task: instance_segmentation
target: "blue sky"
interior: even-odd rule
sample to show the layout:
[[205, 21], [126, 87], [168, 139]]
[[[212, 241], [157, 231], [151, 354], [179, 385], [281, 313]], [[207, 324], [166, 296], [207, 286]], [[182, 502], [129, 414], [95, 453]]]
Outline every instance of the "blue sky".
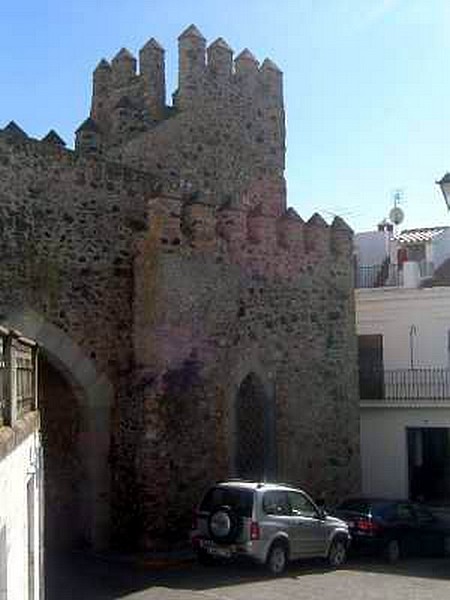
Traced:
[[91, 72], [101, 57], [111, 58], [124, 45], [135, 53], [153, 35], [166, 49], [168, 91], [175, 89], [177, 61], [177, 36], [189, 23], [195, 23], [210, 42], [220, 35], [238, 52], [248, 46], [260, 60], [269, 55], [284, 71], [287, 118], [287, 163], [288, 201], [305, 219], [318, 210], [329, 221], [334, 213], [342, 214], [356, 231], [371, 229], [389, 213], [395, 188], [404, 192], [405, 228], [449, 224], [450, 218], [435, 182], [450, 168], [450, 0], [163, 0], [3, 0], [0, 27], [0, 126], [14, 118], [31, 136], [41, 137], [53, 127], [72, 145], [74, 131], [89, 111]]

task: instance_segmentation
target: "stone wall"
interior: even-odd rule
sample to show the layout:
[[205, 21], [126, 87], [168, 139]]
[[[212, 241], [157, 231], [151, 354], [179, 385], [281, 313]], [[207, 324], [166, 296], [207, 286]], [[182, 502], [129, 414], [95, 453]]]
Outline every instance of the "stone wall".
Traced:
[[[142, 439], [139, 454], [144, 530], [153, 533], [161, 526], [162, 537], [179, 535], [188, 527], [189, 511], [207, 484], [236, 472], [236, 404], [238, 388], [248, 374], [257, 373], [274, 400], [275, 440], [272, 473], [278, 480], [293, 482], [332, 502], [359, 488], [359, 416], [357, 392], [353, 295], [350, 262], [353, 235], [338, 217], [330, 227], [316, 214], [306, 225], [292, 209], [279, 216], [261, 216], [251, 208], [235, 211], [234, 219], [224, 220], [222, 210], [211, 211], [211, 207], [173, 196], [151, 200], [148, 234], [140, 246], [135, 269], [134, 342], [136, 361], [135, 386], [144, 407]], [[189, 227], [194, 212], [200, 224], [197, 229]], [[205, 235], [205, 231], [215, 231], [220, 222], [220, 236]]]
[[[125, 449], [117, 453], [127, 464], [132, 463], [130, 444], [121, 444], [120, 435], [133, 435], [136, 420], [134, 403], [130, 398], [129, 380], [133, 365], [131, 338], [133, 271], [132, 261], [134, 240], [146, 225], [145, 209], [146, 195], [151, 193], [155, 180], [152, 176], [94, 158], [82, 158], [72, 152], [40, 142], [13, 138], [0, 132], [0, 291], [0, 313], [7, 324], [11, 314], [23, 307], [33, 309], [48, 323], [67, 335], [80, 352], [72, 369], [83, 370], [83, 362], [95, 365], [98, 374], [107, 378], [114, 387], [115, 400], [111, 416], [117, 426], [112, 435], [112, 453], [118, 445]], [[52, 349], [52, 359], [58, 361], [66, 349], [64, 345]], [[89, 416], [85, 414], [83, 426], [87, 434]], [[86, 406], [84, 391], [78, 390]], [[110, 502], [110, 498], [103, 498], [103, 502]], [[58, 402], [57, 395], [50, 401]], [[90, 502], [100, 501], [91, 497]], [[89, 498], [86, 489], [83, 494]]]

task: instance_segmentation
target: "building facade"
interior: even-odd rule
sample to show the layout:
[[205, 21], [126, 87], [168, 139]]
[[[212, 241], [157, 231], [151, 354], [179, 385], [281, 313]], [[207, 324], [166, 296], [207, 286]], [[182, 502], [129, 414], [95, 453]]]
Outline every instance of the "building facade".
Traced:
[[[370, 249], [365, 245], [365, 257], [377, 255], [380, 260], [370, 266], [371, 278], [366, 277], [370, 269], [360, 263], [359, 283], [366, 286], [356, 289], [356, 315], [359, 349], [361, 421], [362, 483], [363, 491], [370, 495], [420, 499], [436, 504], [447, 504], [450, 499], [450, 282], [445, 275], [450, 244], [444, 245], [448, 228], [403, 231], [396, 239], [382, 231], [361, 237], [357, 249], [370, 239]], [[386, 258], [402, 256], [406, 259], [401, 265]], [[431, 255], [437, 259], [437, 266], [431, 261], [422, 262]], [[377, 251], [382, 247], [387, 249], [384, 256]], [[438, 250], [433, 246], [437, 240], [439, 245]], [[373, 243], [378, 236], [378, 244]]]

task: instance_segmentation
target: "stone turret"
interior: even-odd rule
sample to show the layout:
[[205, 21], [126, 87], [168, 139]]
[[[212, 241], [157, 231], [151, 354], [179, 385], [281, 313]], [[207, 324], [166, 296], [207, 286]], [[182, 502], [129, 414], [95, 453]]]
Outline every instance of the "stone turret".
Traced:
[[126, 48], [122, 48], [112, 60], [112, 77], [114, 86], [120, 86], [127, 85], [132, 81], [136, 74], [137, 63], [136, 59]]
[[89, 117], [82, 123], [76, 131], [75, 148], [78, 153], [90, 153], [97, 152], [100, 148], [100, 130], [95, 120]]
[[231, 77], [233, 68], [233, 51], [223, 38], [218, 38], [207, 48], [208, 68], [208, 72], [218, 80], [228, 81]]
[[177, 104], [181, 109], [189, 105], [193, 99], [201, 94], [205, 71], [205, 62], [206, 40], [195, 25], [190, 25], [179, 37], [179, 86], [177, 92]]
[[165, 82], [165, 52], [161, 45], [152, 37], [143, 47], [139, 53], [139, 64], [140, 72], [143, 82], [144, 105], [153, 119], [158, 120], [163, 118], [165, 110], [166, 89]]
[[268, 103], [278, 106], [283, 103], [283, 79], [282, 72], [276, 64], [270, 59], [266, 58], [263, 62], [260, 68], [260, 80], [264, 90], [264, 95]]
[[353, 248], [353, 231], [347, 223], [340, 217], [336, 216], [333, 221], [331, 227], [331, 252], [337, 257], [343, 257], [350, 260]]
[[328, 254], [329, 244], [329, 226], [319, 213], [314, 213], [311, 218], [307, 222], [305, 228], [305, 244], [306, 252], [311, 253], [316, 253], [322, 256]]
[[236, 80], [244, 87], [253, 88], [256, 84], [259, 71], [259, 63], [253, 54], [246, 47], [236, 58], [234, 62]]
[[25, 140], [28, 139], [28, 135], [26, 133], [23, 129], [19, 127], [15, 121], [10, 121], [6, 127], [1, 131], [9, 137], [17, 140], [21, 139]]
[[303, 220], [293, 208], [289, 208], [277, 221], [277, 233], [279, 245], [288, 250], [292, 250], [298, 253], [302, 252], [304, 249], [304, 234], [303, 230], [304, 224]]
[[53, 146], [63, 148], [66, 146], [66, 143], [59, 135], [54, 129], [51, 129], [41, 141]]
[[96, 120], [100, 120], [104, 119], [108, 112], [107, 99], [110, 92], [112, 72], [110, 63], [104, 59], [102, 59], [97, 66], [93, 73], [93, 92], [91, 110], [91, 117]]

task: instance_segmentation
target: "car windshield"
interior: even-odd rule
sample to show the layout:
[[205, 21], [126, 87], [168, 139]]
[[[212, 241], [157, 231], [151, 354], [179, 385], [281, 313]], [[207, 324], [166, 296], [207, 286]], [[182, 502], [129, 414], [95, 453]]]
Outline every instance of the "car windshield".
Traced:
[[200, 506], [200, 510], [210, 512], [221, 506], [228, 506], [236, 512], [240, 516], [251, 517], [252, 513], [253, 499], [253, 491], [244, 489], [234, 488], [216, 487], [210, 489], [205, 496]]

